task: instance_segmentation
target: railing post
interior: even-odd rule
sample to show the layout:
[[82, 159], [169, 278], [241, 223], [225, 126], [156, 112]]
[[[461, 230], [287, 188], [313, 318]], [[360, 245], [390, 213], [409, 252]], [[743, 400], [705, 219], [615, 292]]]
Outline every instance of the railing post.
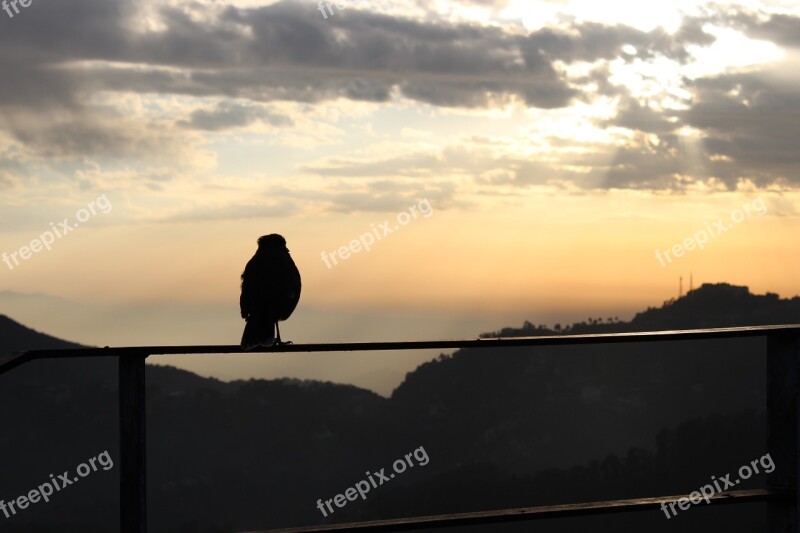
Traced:
[[767, 505], [767, 521], [769, 533], [798, 533], [799, 494], [798, 455], [800, 453], [798, 433], [798, 416], [800, 412], [798, 408], [798, 386], [800, 382], [798, 375], [800, 352], [800, 336], [796, 333], [771, 333], [767, 339], [767, 447], [775, 465], [775, 470], [766, 476], [769, 488], [789, 490], [794, 494], [790, 500], [770, 501]]
[[146, 455], [145, 424], [145, 355], [137, 355], [119, 356], [119, 412], [120, 434], [120, 529], [122, 533], [146, 533]]

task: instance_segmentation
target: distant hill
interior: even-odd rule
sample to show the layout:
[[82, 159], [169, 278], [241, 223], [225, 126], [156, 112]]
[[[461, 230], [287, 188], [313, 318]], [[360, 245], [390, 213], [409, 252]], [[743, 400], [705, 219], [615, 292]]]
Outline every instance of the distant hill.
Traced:
[[[762, 409], [765, 404], [765, 364], [763, 338], [704, 341], [661, 342], [542, 348], [464, 349], [421, 365], [394, 391], [391, 399], [413, 418], [427, 421], [432, 432], [438, 427], [447, 437], [469, 442], [467, 457], [495, 456], [505, 467], [533, 471], [551, 465], [564, 466], [596, 457], [598, 453], [620, 453], [628, 446], [647, 447], [660, 429], [699, 416]], [[521, 329], [507, 328], [481, 337], [576, 334], [739, 326], [757, 324], [800, 323], [800, 298], [781, 300], [773, 295], [755, 296], [745, 287], [706, 284], [680, 299], [637, 314], [631, 322], [591, 319], [558, 330], [526, 323]], [[554, 412], [569, 413], [570, 423], [549, 414]], [[587, 435], [591, 435], [592, 447], [584, 446]], [[523, 443], [537, 442], [537, 446], [524, 449]]]
[[[463, 349], [424, 364], [409, 374], [389, 399], [352, 386], [282, 379], [223, 382], [169, 367], [147, 365], [149, 530], [153, 532], [236, 531], [429, 513], [688, 491], [764, 453], [764, 341], [756, 338], [712, 341], [492, 350]], [[88, 359], [32, 362], [0, 377], [0, 465], [0, 496], [7, 501], [106, 449], [118, 464], [116, 360]], [[593, 319], [559, 329], [528, 324], [484, 336], [579, 333], [800, 322], [800, 299], [752, 295], [746, 287], [706, 284], [680, 299], [640, 313], [630, 322]], [[38, 504], [3, 522], [3, 531], [117, 531], [118, 468], [90, 475], [45, 505]], [[430, 455], [430, 465], [415, 468], [325, 519], [315, 507], [317, 498], [328, 499], [421, 445]], [[699, 509], [681, 522], [680, 531], [761, 529], [760, 514], [741, 510], [711, 515]], [[0, 355], [24, 349], [79, 347], [34, 331], [0, 315]], [[642, 530], [662, 531], [676, 522], [639, 513], [632, 518], [591, 522], [597, 531]], [[536, 531], [558, 530], [545, 524]]]
[[20, 351], [36, 349], [72, 349], [84, 347], [81, 345], [65, 341], [36, 331], [26, 327], [16, 322], [4, 315], [0, 315], [0, 355], [5, 355]]
[[645, 311], [636, 315], [631, 322], [631, 326], [637, 330], [704, 328], [764, 325], [791, 323], [800, 323], [800, 296], [782, 300], [776, 293], [767, 293], [763, 295], [752, 295], [747, 287], [721, 283], [717, 284], [704, 284], [699, 288], [690, 292], [680, 299], [667, 301], [661, 308], [649, 308]]
[[645, 311], [638, 313], [628, 322], [609, 317], [592, 318], [563, 327], [559, 325], [549, 328], [545, 325], [536, 325], [526, 322], [522, 328], [505, 328], [496, 332], [481, 334], [483, 338], [541, 335], [605, 333], [666, 330], [789, 324], [800, 323], [800, 296], [782, 300], [775, 292], [762, 295], [751, 294], [748, 287], [723, 283], [711, 284], [707, 283], [678, 299], [667, 300], [661, 307], [648, 307]]

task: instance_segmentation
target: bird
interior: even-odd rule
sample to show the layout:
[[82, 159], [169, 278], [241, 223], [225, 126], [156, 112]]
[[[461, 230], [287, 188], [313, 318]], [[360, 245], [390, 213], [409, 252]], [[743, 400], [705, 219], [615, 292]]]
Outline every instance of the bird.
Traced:
[[257, 241], [258, 247], [254, 255], [248, 262], [241, 276], [241, 287], [240, 306], [241, 316], [246, 322], [241, 342], [241, 349], [248, 351], [260, 346], [270, 347], [277, 342], [277, 345], [288, 344], [281, 341], [278, 322], [287, 320], [296, 308], [300, 297], [301, 287], [301, 276], [288, 250], [285, 239], [280, 234], [268, 234], [260, 237]]

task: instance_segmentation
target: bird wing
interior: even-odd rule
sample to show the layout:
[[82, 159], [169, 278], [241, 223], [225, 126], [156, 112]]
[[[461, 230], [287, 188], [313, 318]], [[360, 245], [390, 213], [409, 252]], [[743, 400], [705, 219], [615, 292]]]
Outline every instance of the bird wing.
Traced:
[[254, 315], [268, 318], [273, 321], [284, 320], [292, 313], [299, 300], [301, 284], [299, 272], [291, 258], [288, 254], [263, 254], [257, 253], [247, 264], [242, 275], [242, 293], [240, 297], [240, 308], [244, 318]]

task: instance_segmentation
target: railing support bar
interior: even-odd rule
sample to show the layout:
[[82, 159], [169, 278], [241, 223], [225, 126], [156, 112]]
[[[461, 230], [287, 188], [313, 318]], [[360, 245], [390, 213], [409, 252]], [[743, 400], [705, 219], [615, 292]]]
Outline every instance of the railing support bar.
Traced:
[[120, 532], [125, 533], [146, 533], [147, 524], [146, 517], [146, 461], [145, 418], [145, 363], [146, 355], [119, 356], [119, 412], [120, 434]]
[[800, 381], [798, 373], [800, 369], [800, 336], [796, 333], [771, 333], [767, 339], [767, 410], [768, 424], [767, 447], [775, 465], [775, 470], [766, 476], [769, 488], [787, 490], [794, 494], [792, 498], [781, 501], [770, 501], [767, 506], [767, 524], [769, 533], [797, 533], [800, 514], [800, 484], [800, 476], [798, 470], [798, 459], [800, 439], [798, 420], [800, 409], [798, 392]]

